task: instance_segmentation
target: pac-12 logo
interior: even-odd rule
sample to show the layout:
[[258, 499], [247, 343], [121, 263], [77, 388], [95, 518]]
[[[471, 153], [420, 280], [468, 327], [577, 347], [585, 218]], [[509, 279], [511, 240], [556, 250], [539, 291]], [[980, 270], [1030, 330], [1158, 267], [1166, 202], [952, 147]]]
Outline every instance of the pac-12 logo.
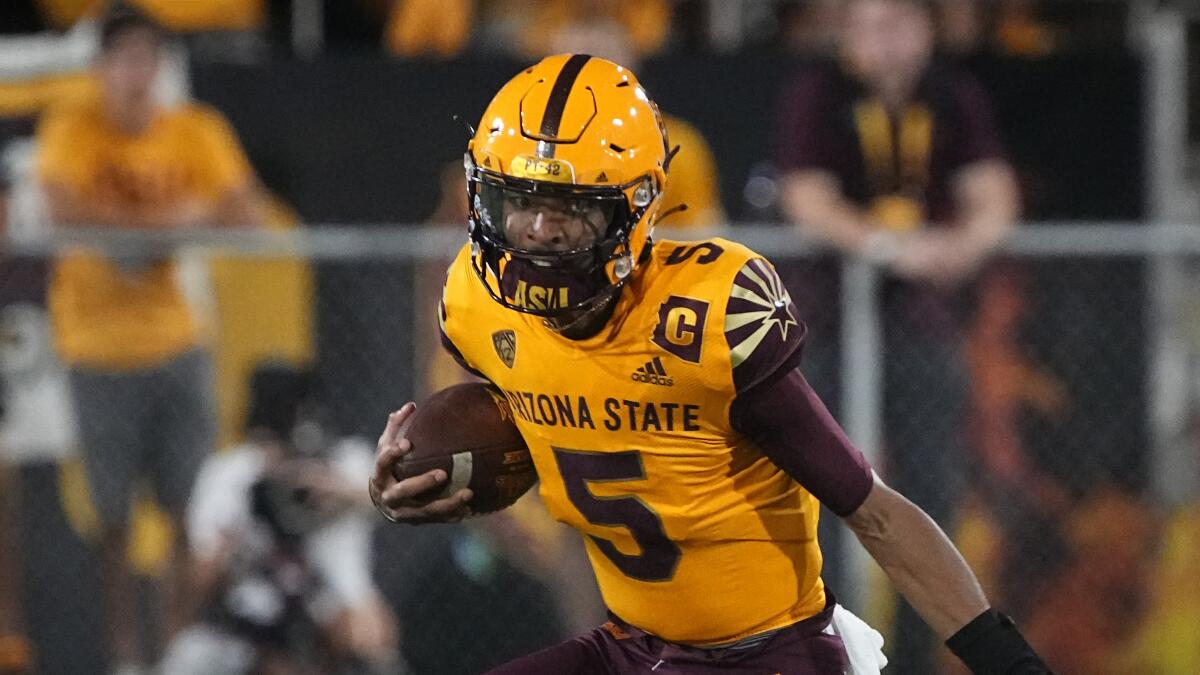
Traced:
[[501, 330], [493, 333], [492, 336], [493, 345], [497, 355], [500, 359], [508, 368], [512, 368], [514, 364], [516, 355], [516, 336], [514, 331], [510, 330]]

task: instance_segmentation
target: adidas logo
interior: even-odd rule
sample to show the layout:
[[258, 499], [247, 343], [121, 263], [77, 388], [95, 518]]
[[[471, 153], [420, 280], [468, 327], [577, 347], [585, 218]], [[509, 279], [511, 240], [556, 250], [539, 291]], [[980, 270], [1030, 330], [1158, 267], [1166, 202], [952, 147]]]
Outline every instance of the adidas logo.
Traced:
[[666, 373], [659, 356], [655, 358], [638, 368], [632, 373], [631, 378], [633, 381], [663, 386], [673, 386], [673, 380]]

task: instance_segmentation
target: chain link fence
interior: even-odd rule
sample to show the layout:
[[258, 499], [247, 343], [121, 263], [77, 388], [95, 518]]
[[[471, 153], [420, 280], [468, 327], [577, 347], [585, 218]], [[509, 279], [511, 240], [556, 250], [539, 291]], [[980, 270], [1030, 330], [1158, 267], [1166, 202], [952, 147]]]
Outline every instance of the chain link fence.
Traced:
[[[1011, 613], [1059, 673], [1192, 673], [1200, 669], [1200, 547], [1200, 491], [1195, 468], [1200, 461], [1200, 245], [1189, 227], [1098, 226], [1027, 227], [969, 289], [946, 297], [907, 293], [872, 269], [822, 259], [781, 228], [743, 226], [724, 233], [770, 256], [784, 276], [811, 328], [802, 368], [879, 470], [947, 528], [974, 566], [995, 603]], [[251, 376], [263, 363], [284, 363], [316, 373], [328, 439], [377, 436], [389, 411], [463, 377], [437, 347], [435, 309], [441, 276], [462, 234], [455, 228], [339, 228], [276, 232], [192, 233], [183, 238], [107, 234], [81, 243], [104, 246], [111, 255], [169, 255], [183, 260], [179, 273], [212, 360], [219, 451], [240, 445], [252, 403]], [[23, 620], [36, 651], [37, 673], [105, 673], [104, 623], [98, 581], [100, 522], [87, 492], [67, 375], [55, 357], [44, 302], [50, 253], [63, 244], [29, 241], [9, 252], [0, 281], [4, 386], [3, 448], [5, 600]], [[394, 664], [385, 672], [472, 674], [603, 622], [604, 613], [577, 536], [552, 520], [532, 496], [506, 512], [454, 526], [393, 527], [371, 517], [370, 573], [399, 624], [398, 641], [405, 666]], [[897, 664], [926, 637], [897, 629], [908, 624], [888, 587], [830, 515], [821, 534], [828, 558], [826, 578], [844, 601], [884, 631]], [[129, 558], [143, 579], [134, 609], [157, 652], [167, 625], [154, 580], [167, 577], [173, 531], [148, 489], [135, 490]], [[372, 672], [370, 662], [334, 659], [326, 672]], [[317, 654], [329, 639], [317, 633], [288, 633]], [[939, 672], [960, 672], [948, 654], [933, 650]], [[302, 598], [301, 612], [319, 616], [321, 603]]]

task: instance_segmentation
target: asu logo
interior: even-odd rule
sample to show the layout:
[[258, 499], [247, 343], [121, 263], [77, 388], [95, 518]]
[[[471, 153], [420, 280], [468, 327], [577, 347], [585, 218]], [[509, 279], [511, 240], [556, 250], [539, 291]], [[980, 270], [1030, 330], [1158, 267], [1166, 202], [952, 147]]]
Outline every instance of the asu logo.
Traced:
[[552, 288], [529, 284], [522, 280], [518, 280], [512, 297], [507, 298], [514, 306], [540, 310], [564, 308], [569, 305], [568, 287]]
[[497, 355], [506, 366], [511, 369], [514, 365], [516, 354], [516, 339], [515, 332], [511, 330], [501, 330], [493, 333], [492, 336], [493, 345]]

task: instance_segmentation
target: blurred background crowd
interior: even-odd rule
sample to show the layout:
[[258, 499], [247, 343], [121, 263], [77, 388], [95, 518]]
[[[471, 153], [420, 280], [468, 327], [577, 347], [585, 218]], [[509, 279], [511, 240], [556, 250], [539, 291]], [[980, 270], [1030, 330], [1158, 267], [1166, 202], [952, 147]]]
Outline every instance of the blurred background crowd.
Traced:
[[[663, 110], [671, 146], [680, 145], [664, 204], [688, 206], [660, 224], [676, 238], [742, 238], [776, 262], [811, 330], [803, 368], [883, 474], [951, 531], [996, 603], [1012, 614], [1057, 673], [1200, 673], [1200, 171], [1200, 7], [1185, 0], [50, 0], [6, 0], [0, 8], [0, 546], [0, 673], [473, 673], [594, 626], [605, 618], [577, 536], [549, 518], [532, 494], [504, 513], [455, 525], [400, 529], [380, 522], [365, 496], [372, 446], [389, 410], [466, 377], [437, 347], [434, 313], [443, 269], [465, 233], [466, 205], [461, 152], [490, 95], [515, 72], [548, 53], [589, 52], [632, 68]], [[854, 549], [834, 526], [821, 530], [828, 583], [887, 636], [892, 673], [960, 672], [874, 572], [856, 572]]]

